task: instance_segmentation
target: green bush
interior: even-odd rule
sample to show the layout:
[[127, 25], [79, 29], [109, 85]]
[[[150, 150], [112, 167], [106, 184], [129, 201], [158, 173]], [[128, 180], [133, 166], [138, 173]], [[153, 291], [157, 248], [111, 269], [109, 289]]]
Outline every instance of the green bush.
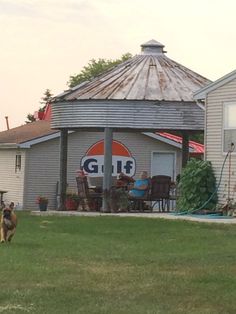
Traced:
[[[180, 211], [184, 211], [196, 209], [200, 208], [211, 196], [214, 192], [216, 188], [216, 180], [213, 171], [211, 163], [209, 161], [205, 161], [193, 159], [191, 159], [183, 170], [180, 177], [180, 181], [178, 186], [179, 192], [179, 197], [177, 201], [177, 209]], [[217, 193], [215, 193], [211, 200], [205, 205], [203, 209], [212, 209], [216, 207], [217, 201]]]

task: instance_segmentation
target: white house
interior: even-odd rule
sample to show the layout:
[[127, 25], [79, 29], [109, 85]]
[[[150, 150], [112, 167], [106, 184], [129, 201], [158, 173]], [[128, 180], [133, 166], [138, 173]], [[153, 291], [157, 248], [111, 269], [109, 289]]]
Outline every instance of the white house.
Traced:
[[[219, 202], [223, 204], [229, 199], [233, 199], [234, 203], [236, 200], [236, 139], [236, 69], [234, 71], [226, 75], [194, 93], [194, 98], [199, 102], [205, 102], [205, 159], [211, 161], [217, 180], [220, 184], [218, 192]], [[232, 153], [226, 154], [232, 150]], [[222, 169], [224, 163], [224, 168]]]

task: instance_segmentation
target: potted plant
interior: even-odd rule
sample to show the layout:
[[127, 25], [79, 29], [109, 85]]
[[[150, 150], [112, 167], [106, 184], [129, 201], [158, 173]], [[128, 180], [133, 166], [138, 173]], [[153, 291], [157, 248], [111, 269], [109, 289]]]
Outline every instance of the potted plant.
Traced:
[[73, 193], [67, 193], [66, 198], [66, 209], [69, 210], [77, 210], [79, 203], [79, 196], [77, 194]]
[[47, 210], [48, 202], [48, 198], [42, 196], [38, 196], [36, 202], [39, 206], [40, 211], [45, 211]]

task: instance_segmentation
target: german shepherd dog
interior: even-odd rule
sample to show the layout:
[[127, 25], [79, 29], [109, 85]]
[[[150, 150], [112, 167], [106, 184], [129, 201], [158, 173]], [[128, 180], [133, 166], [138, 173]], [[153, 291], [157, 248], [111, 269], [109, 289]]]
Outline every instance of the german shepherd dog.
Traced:
[[1, 243], [8, 242], [10, 242], [15, 232], [17, 224], [17, 218], [14, 212], [13, 211], [14, 205], [13, 201], [9, 206], [5, 207], [2, 209], [1, 222]]

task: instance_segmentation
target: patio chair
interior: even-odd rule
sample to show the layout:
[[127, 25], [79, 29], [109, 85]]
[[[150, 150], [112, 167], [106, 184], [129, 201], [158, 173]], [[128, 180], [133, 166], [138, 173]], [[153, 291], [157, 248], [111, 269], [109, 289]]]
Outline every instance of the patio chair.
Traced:
[[91, 210], [100, 211], [100, 209], [102, 205], [102, 192], [95, 188], [89, 188], [88, 182], [86, 176], [82, 177], [76, 177], [79, 200], [80, 203], [79, 208], [82, 208], [82, 210]]
[[152, 209], [158, 202], [159, 207], [159, 211], [165, 212], [163, 211], [167, 210], [169, 213], [170, 207], [170, 193], [171, 181], [171, 177], [163, 175], [156, 175], [158, 176], [153, 176], [151, 179], [151, 189], [149, 197], [149, 200], [153, 202]]

